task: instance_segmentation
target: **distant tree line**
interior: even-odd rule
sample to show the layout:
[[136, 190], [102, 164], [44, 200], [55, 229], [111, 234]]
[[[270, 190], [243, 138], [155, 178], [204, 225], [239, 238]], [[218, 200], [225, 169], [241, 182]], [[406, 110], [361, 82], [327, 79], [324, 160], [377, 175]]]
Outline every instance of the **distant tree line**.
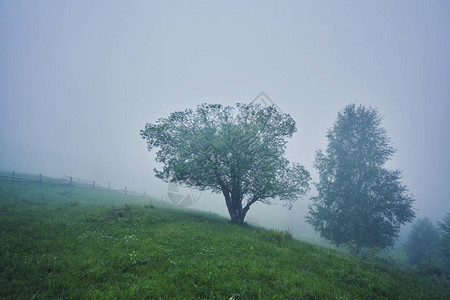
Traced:
[[421, 271], [431, 275], [441, 275], [445, 274], [450, 280], [450, 213], [447, 213], [443, 220], [435, 224], [427, 218], [418, 219], [413, 225], [407, 241], [405, 244], [405, 249], [409, 263]]

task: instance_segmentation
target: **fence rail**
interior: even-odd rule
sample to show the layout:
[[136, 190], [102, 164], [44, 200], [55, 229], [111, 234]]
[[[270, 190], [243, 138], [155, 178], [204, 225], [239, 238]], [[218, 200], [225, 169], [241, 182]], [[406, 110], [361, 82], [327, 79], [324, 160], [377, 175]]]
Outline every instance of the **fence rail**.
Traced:
[[128, 195], [134, 195], [147, 197], [146, 192], [142, 193], [137, 192], [128, 190], [127, 186], [124, 187], [124, 189], [115, 189], [111, 188], [111, 183], [109, 182], [107, 187], [102, 186], [97, 184], [95, 180], [88, 180], [71, 176], [65, 175], [60, 179], [49, 179], [43, 180], [42, 174], [39, 174], [38, 178], [28, 178], [20, 177], [16, 176], [16, 172], [14, 170], [10, 176], [0, 175], [0, 182], [10, 182], [11, 184], [18, 183], [32, 183], [41, 185], [58, 185], [79, 186], [90, 187], [93, 189], [101, 189], [105, 190], [110, 191], [122, 192]]

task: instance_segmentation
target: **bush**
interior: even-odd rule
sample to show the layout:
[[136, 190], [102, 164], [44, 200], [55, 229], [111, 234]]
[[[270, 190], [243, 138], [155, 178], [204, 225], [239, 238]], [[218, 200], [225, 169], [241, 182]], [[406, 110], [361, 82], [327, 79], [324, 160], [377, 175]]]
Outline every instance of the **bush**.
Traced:
[[271, 230], [260, 231], [259, 235], [261, 239], [267, 242], [277, 244], [275, 245], [280, 246], [286, 241], [288, 241], [293, 239], [292, 233], [289, 231], [285, 231], [277, 230], [269, 229]]

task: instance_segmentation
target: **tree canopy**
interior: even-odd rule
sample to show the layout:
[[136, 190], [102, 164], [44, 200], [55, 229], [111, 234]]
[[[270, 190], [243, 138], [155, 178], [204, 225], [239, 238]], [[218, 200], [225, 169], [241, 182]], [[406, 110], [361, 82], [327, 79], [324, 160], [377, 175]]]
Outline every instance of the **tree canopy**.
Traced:
[[290, 162], [284, 157], [287, 140], [296, 130], [295, 122], [290, 115], [281, 113], [273, 106], [263, 108], [257, 104], [238, 104], [234, 107], [215, 104], [201, 104], [194, 110], [189, 109], [171, 113], [169, 117], [159, 119], [155, 124], [147, 123], [140, 136], [147, 141], [148, 150], [159, 148], [156, 154], [156, 161], [163, 164], [162, 170], [155, 170], [156, 176], [168, 182], [175, 182], [182, 185], [223, 194], [232, 222], [242, 224], [251, 205], [257, 202], [271, 204], [273, 199], [278, 198], [290, 207], [300, 197], [308, 192], [310, 176], [308, 172], [302, 165]]
[[334, 125], [327, 133], [328, 144], [325, 151], [319, 150], [316, 154], [314, 166], [318, 171], [320, 180], [315, 185], [317, 189], [318, 195], [311, 198], [312, 202], [307, 220], [322, 236], [337, 245], [354, 245], [357, 251], [365, 247], [378, 247], [383, 248], [392, 245], [397, 237], [401, 225], [412, 220], [415, 215], [412, 209], [413, 197], [409, 195], [406, 187], [400, 182], [401, 172], [397, 170], [388, 170], [383, 166], [391, 157], [395, 151], [386, 132], [381, 126], [381, 119], [376, 109], [360, 105], [350, 104], [338, 113], [337, 120]]

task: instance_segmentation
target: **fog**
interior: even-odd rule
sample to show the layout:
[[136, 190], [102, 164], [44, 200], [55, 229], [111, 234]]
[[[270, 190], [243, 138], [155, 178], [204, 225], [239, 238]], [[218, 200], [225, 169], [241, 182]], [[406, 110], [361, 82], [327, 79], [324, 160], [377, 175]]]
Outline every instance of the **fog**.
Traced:
[[[241, 102], [251, 102], [262, 90], [284, 111], [295, 119], [298, 131], [288, 143], [287, 158], [305, 165], [316, 182], [318, 177], [313, 165], [315, 151], [326, 146], [326, 132], [333, 124], [340, 109], [351, 102], [376, 107], [383, 118], [383, 125], [397, 150], [387, 167], [403, 170], [403, 182], [414, 196], [417, 215], [437, 220], [449, 211], [450, 137], [450, 5], [446, 1], [310, 1], [133, 1], [0, 1], [0, 170], [35, 173], [58, 177], [67, 175], [96, 180], [99, 184], [143, 192], [168, 201], [167, 185], [154, 177], [154, 152], [149, 153], [139, 134], [147, 122], [154, 122], [174, 111], [193, 108], [204, 102], [231, 105]], [[310, 234], [312, 229], [303, 223], [310, 197], [315, 193], [313, 188], [308, 197], [297, 201], [292, 212], [281, 206], [253, 205], [246, 219], [261, 225], [291, 230], [295, 233]], [[193, 208], [227, 215], [224, 198], [204, 192]]]

